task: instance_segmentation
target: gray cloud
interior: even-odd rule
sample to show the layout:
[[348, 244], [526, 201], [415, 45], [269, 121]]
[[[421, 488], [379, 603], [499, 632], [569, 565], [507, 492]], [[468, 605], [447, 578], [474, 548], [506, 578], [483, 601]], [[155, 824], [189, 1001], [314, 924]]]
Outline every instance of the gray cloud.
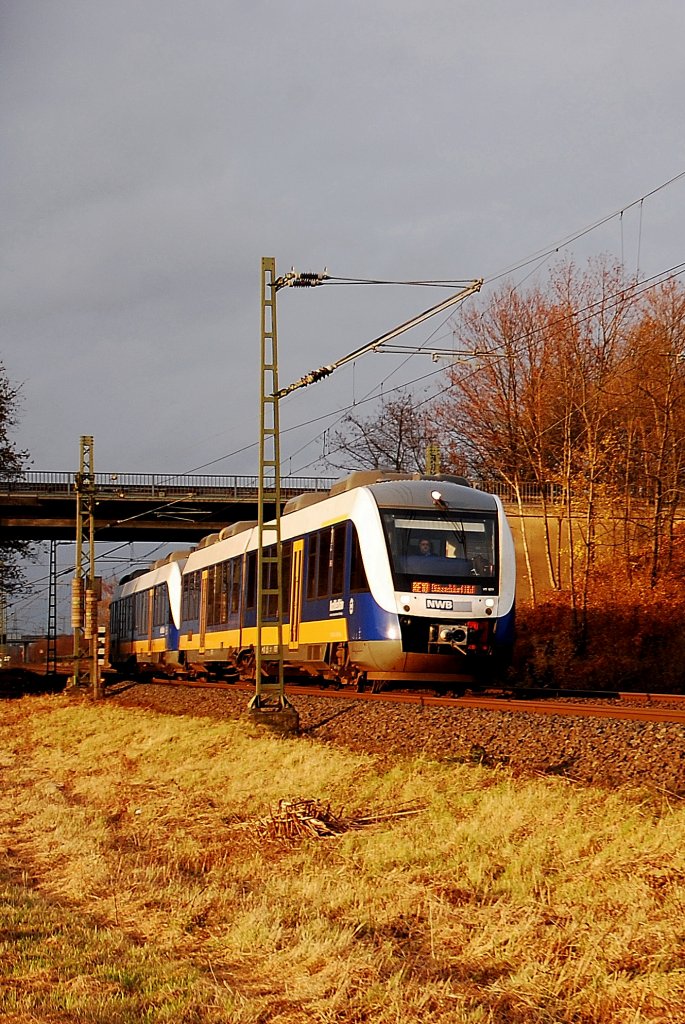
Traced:
[[[37, 469], [72, 469], [81, 433], [95, 435], [97, 469], [180, 472], [250, 444], [257, 436], [260, 257], [274, 254], [280, 268], [320, 269], [351, 276], [409, 278], [488, 277], [641, 195], [682, 169], [681, 125], [683, 8], [676, 0], [645, 8], [636, 2], [452, 3], [356, 2], [333, 4], [160, 0], [5, 1], [1, 5], [0, 125], [5, 142], [0, 197], [3, 213], [2, 356], [13, 379], [24, 382], [24, 410], [18, 441], [33, 451]], [[349, 351], [433, 302], [433, 293], [331, 289], [282, 296], [279, 319], [282, 382]], [[654, 273], [682, 259], [682, 183], [578, 242], [576, 254], [614, 252]], [[342, 407], [392, 372], [391, 357], [377, 356], [283, 405], [285, 427]], [[224, 472], [247, 472], [254, 464], [253, 452], [218, 465]], [[307, 439], [305, 430], [283, 437], [288, 456]], [[403, 371], [408, 381], [428, 369], [425, 363]]]

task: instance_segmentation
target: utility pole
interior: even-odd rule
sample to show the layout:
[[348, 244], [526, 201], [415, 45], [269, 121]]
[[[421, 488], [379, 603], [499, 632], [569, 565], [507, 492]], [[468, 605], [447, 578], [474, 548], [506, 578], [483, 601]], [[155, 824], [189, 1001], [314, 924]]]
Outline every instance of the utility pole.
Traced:
[[426, 448], [425, 465], [425, 472], [427, 476], [431, 476], [439, 474], [441, 470], [441, 450], [439, 445], [435, 442], [430, 442]]
[[[257, 630], [255, 676], [255, 694], [249, 705], [250, 710], [259, 711], [268, 709], [283, 710], [289, 706], [284, 689], [283, 658], [283, 604], [281, 538], [280, 453], [279, 400], [273, 395], [278, 386], [278, 374], [275, 258], [263, 258], [261, 262], [261, 340], [259, 476], [258, 505], [257, 596]], [[263, 635], [266, 600], [271, 611], [276, 610], [277, 640], [276, 649], [265, 652], [263, 648]], [[269, 661], [276, 664], [276, 681], [268, 681], [263, 678], [266, 652]], [[274, 523], [265, 523], [265, 506], [267, 502], [275, 508]]]
[[[82, 436], [80, 440], [80, 468], [75, 477], [76, 505], [76, 554], [72, 596], [73, 658], [73, 686], [79, 686], [83, 683], [90, 683], [94, 700], [102, 697], [97, 648], [97, 612], [99, 580], [95, 577], [95, 539], [94, 535], [95, 501], [94, 447], [93, 436]], [[82, 654], [89, 665], [81, 677]]]
[[[276, 275], [274, 258], [263, 258], [261, 264], [261, 345], [260, 410], [257, 577], [257, 628], [255, 670], [255, 693], [248, 708], [258, 721], [276, 724], [282, 731], [298, 731], [299, 716], [285, 695], [283, 640], [283, 571], [281, 525], [280, 445], [276, 295], [279, 286]], [[264, 651], [263, 632], [267, 608], [271, 627], [275, 610], [277, 645]], [[264, 668], [265, 660], [276, 665], [276, 679], [268, 680]], [[265, 523], [265, 507], [267, 503], [275, 508], [273, 523]], [[265, 712], [279, 712], [278, 718], [261, 716]]]

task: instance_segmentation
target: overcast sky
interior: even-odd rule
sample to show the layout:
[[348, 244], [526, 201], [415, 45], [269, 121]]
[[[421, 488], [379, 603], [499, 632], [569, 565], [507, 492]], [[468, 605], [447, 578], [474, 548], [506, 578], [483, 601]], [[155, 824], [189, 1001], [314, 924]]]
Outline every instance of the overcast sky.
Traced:
[[[37, 470], [76, 469], [81, 434], [94, 435], [96, 471], [183, 472], [211, 463], [210, 472], [239, 473], [255, 470], [258, 431], [260, 259], [274, 255], [279, 271], [324, 269], [337, 276], [392, 279], [490, 278], [639, 198], [685, 169], [683, 120], [685, 7], [681, 0], [536, 0], [486, 2], [373, 0], [263, 2], [248, 0], [1, 0], [0, 57], [2, 156], [2, 361], [24, 396], [16, 442], [30, 450]], [[349, 352], [437, 301], [440, 295], [420, 288], [330, 288], [279, 292], [280, 384]], [[419, 356], [399, 371], [397, 358], [375, 355], [282, 403], [284, 429], [333, 412], [332, 418], [283, 434], [285, 469], [322, 473], [320, 431], [374, 388], [388, 389], [428, 374], [436, 365]], [[630, 272], [657, 273], [685, 259], [684, 178], [593, 231], [570, 249], [577, 258], [607, 252], [622, 255]], [[404, 341], [421, 345], [434, 332], [449, 342], [444, 317], [412, 332]]]

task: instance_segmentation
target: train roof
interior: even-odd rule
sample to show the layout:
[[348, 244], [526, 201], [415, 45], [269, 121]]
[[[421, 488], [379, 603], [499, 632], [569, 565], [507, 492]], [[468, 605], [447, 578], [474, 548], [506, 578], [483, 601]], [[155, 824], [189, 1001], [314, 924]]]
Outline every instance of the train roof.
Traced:
[[486, 492], [473, 488], [466, 477], [446, 474], [423, 476], [417, 473], [398, 472], [386, 470], [366, 470], [355, 472], [335, 483], [328, 493], [333, 496], [363, 487], [368, 488], [379, 507], [424, 507], [439, 503], [433, 498], [433, 492], [438, 492], [448, 505], [453, 505], [461, 510], [496, 510], [497, 503], [494, 497]]
[[415, 479], [405, 479], [383, 480], [367, 485], [379, 508], [425, 508], [433, 504], [441, 508], [441, 501], [449, 508], [465, 511], [497, 511], [497, 502], [494, 496], [459, 482], [457, 478], [440, 476]]
[[168, 582], [176, 577], [180, 579], [185, 563], [191, 551], [182, 552], [175, 552], [145, 568], [137, 570], [121, 578], [115, 590], [116, 598], [126, 596], [162, 583]]

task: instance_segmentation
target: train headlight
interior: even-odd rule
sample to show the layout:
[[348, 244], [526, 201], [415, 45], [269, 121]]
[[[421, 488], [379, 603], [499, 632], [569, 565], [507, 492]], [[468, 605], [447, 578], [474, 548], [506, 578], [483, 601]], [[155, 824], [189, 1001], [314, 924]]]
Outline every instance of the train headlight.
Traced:
[[442, 493], [438, 490], [432, 490], [431, 493], [431, 497], [435, 505], [442, 510], [447, 510], [448, 506], [444, 499], [443, 500]]

